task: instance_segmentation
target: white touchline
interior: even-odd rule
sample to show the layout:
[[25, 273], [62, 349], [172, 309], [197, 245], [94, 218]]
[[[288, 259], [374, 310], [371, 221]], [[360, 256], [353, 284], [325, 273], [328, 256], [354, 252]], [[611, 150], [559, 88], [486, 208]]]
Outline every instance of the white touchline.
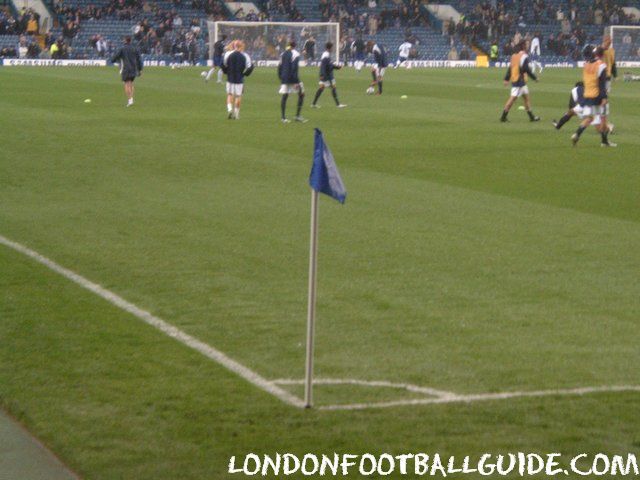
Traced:
[[[43, 255], [5, 237], [0, 235], [1, 244], [27, 256], [121, 309], [131, 314], [168, 336], [195, 350], [264, 391], [274, 396], [289, 405], [299, 408], [304, 408], [305, 404], [303, 400], [283, 389], [278, 385], [302, 385], [305, 380], [289, 379], [278, 379], [270, 381], [211, 346], [186, 333], [174, 326], [129, 302], [116, 294], [72, 271], [61, 266]], [[631, 385], [588, 387], [565, 389], [468, 394], [461, 394], [410, 384], [379, 380], [373, 381], [366, 380], [318, 378], [314, 380], [314, 384], [323, 385], [355, 385], [371, 387], [403, 389], [409, 392], [423, 394], [430, 397], [381, 402], [327, 405], [319, 406], [318, 410], [356, 410], [451, 403], [469, 403], [483, 401], [512, 399], [516, 398], [554, 396], [572, 396], [596, 393], [619, 392], [640, 392], [640, 385]]]
[[186, 333], [174, 326], [129, 302], [116, 294], [72, 271], [63, 267], [44, 256], [20, 244], [0, 235], [0, 243], [31, 258], [73, 282], [97, 295], [110, 303], [131, 314], [170, 337], [195, 350], [256, 386], [292, 406], [303, 408], [305, 404], [302, 400], [271, 382], [247, 367], [234, 360], [222, 352]]

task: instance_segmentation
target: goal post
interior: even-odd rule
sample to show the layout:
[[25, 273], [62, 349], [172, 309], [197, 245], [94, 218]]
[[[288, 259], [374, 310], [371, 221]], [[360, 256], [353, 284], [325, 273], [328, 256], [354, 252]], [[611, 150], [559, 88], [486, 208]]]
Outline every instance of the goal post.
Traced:
[[629, 26], [616, 25], [608, 27], [608, 32], [611, 37], [613, 47], [616, 53], [616, 61], [625, 62], [640, 62], [640, 26]]
[[[325, 44], [330, 41], [335, 45], [332, 52], [334, 62], [339, 62], [340, 42], [340, 23], [328, 22], [260, 22], [238, 21], [208, 21], [210, 58], [213, 54], [213, 45], [225, 34], [228, 41], [238, 39], [244, 41], [246, 51], [254, 61], [277, 61], [291, 39], [297, 42], [296, 49], [301, 52], [304, 59], [308, 61], [318, 61], [325, 48]], [[313, 57], [308, 58], [304, 48], [306, 41], [315, 44]]]

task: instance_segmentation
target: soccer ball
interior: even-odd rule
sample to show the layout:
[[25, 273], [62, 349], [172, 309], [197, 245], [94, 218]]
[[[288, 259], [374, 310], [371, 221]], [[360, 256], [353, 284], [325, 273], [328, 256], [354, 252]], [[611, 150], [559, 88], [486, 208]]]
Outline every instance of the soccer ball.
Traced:
[[201, 73], [201, 77], [205, 77], [207, 74], [207, 72], [206, 71], [202, 71]]
[[371, 87], [368, 87], [366, 91], [367, 95], [370, 95], [374, 93], [374, 88], [370, 86]]

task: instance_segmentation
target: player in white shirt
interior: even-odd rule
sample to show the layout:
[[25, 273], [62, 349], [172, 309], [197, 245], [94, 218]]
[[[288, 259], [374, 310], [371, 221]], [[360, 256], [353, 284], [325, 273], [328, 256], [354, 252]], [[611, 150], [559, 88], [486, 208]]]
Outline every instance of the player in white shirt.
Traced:
[[537, 67], [539, 73], [543, 72], [543, 67], [540, 61], [541, 50], [540, 41], [540, 34], [536, 33], [530, 43], [530, 57], [533, 69], [535, 71]]
[[407, 61], [410, 54], [412, 48], [412, 44], [405, 40], [405, 42], [400, 45], [398, 51], [399, 49], [399, 55], [394, 68], [397, 68]]

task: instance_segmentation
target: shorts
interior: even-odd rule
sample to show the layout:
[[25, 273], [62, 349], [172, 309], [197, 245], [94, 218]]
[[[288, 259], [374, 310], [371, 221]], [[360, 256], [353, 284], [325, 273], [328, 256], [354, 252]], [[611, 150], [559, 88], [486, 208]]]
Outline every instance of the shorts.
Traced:
[[365, 57], [365, 54], [363, 53], [356, 53], [355, 58], [358, 61], [364, 61]]
[[383, 67], [375, 66], [373, 69], [377, 77], [381, 78], [384, 77], [385, 72], [385, 68]]
[[213, 63], [214, 67], [218, 67], [222, 66], [223, 62], [223, 58], [222, 56], [214, 55], [213, 59]]
[[399, 56], [398, 59], [399, 62], [402, 63], [407, 61], [408, 57], [403, 56]]
[[527, 85], [523, 85], [525, 86], [518, 86], [520, 87], [513, 86], [511, 89], [511, 97], [519, 97], [523, 95], [529, 95], [529, 90]]
[[289, 94], [296, 93], [303, 94], [304, 92], [304, 86], [302, 82], [294, 84], [281, 84], [279, 91], [280, 94]]
[[583, 117], [594, 117], [599, 115], [606, 116], [609, 114], [609, 105], [608, 103], [603, 106], [599, 104], [597, 105], [584, 105], [583, 110]]
[[227, 82], [226, 85], [226, 90], [227, 94], [228, 94], [236, 96], [242, 96], [243, 92], [243, 84], [238, 84]]
[[571, 110], [573, 111], [575, 115], [577, 115], [580, 119], [584, 118], [584, 107], [580, 105], [575, 105]]
[[134, 81], [136, 77], [135, 75], [127, 74], [122, 74], [122, 81], [125, 82], [132, 82]]
[[326, 81], [321, 80], [320, 79], [319, 84], [325, 87], [335, 87], [336, 83], [335, 79], [333, 79]]

